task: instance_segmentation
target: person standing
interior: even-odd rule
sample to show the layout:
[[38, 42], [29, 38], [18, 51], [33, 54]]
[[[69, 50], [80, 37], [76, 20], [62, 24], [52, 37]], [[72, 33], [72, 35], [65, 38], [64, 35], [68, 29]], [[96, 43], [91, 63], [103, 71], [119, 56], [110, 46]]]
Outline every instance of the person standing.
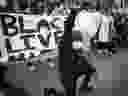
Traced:
[[101, 50], [103, 49], [104, 51], [105, 49], [108, 54], [108, 51], [113, 51], [111, 50], [113, 46], [114, 49], [114, 45], [112, 41], [112, 37], [113, 37], [115, 33], [114, 32], [114, 18], [112, 16], [111, 8], [110, 10], [108, 9], [103, 9], [102, 18], [102, 22], [101, 29], [100, 29], [98, 41], [99, 45], [102, 45]]
[[[82, 86], [81, 91], [85, 91], [88, 92], [88, 88], [89, 89], [93, 89], [93, 84], [92, 86], [88, 86], [88, 85], [91, 81], [91, 76], [92, 78], [96, 71], [95, 63], [94, 65], [94, 60], [93, 60], [95, 57], [92, 49], [91, 40], [94, 36], [95, 37], [98, 32], [97, 32], [102, 22], [101, 23], [102, 19], [102, 15], [96, 10], [96, 3], [88, 2], [87, 2], [83, 4], [82, 9], [76, 16], [75, 21], [74, 28], [73, 26], [72, 36], [73, 36], [72, 39], [74, 38], [78, 40], [73, 40], [72, 45], [73, 49], [78, 50], [79, 48], [82, 52], [81, 53], [81, 60], [80, 58], [81, 63], [79, 64], [75, 63], [73, 66], [74, 66], [73, 71], [74, 69], [74, 75], [73, 73], [74, 78], [76, 78], [75, 80], [77, 80], [77, 76], [78, 77], [82, 75], [82, 74], [85, 75], [86, 78], [84, 80], [84, 84]], [[81, 40], [79, 40], [78, 39], [78, 35], [80, 39], [81, 36]], [[77, 35], [73, 35], [74, 34], [78, 34]], [[91, 93], [92, 90], [90, 90]]]
[[[73, 25], [75, 25], [73, 29], [74, 30], [79, 31], [81, 35], [82, 38], [83, 50], [85, 50], [85, 52], [91, 52], [92, 50], [91, 51], [92, 47], [91, 42], [90, 42], [92, 38], [96, 36], [96, 34], [100, 33], [96, 31], [100, 31], [97, 29], [101, 29], [99, 28], [102, 22], [102, 14], [96, 10], [96, 5], [91, 3], [86, 3], [84, 4], [82, 5], [87, 7], [83, 8], [85, 7], [82, 8], [85, 10], [80, 11], [76, 17], [75, 20], [75, 24]], [[76, 34], [75, 32], [72, 34]]]

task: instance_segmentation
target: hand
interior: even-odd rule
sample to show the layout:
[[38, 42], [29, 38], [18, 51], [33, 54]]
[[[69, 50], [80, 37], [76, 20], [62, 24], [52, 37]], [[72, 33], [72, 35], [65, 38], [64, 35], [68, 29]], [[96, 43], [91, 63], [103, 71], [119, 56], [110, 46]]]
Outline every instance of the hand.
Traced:
[[75, 49], [80, 49], [82, 45], [83, 44], [79, 41], [75, 41], [72, 43], [72, 47]]

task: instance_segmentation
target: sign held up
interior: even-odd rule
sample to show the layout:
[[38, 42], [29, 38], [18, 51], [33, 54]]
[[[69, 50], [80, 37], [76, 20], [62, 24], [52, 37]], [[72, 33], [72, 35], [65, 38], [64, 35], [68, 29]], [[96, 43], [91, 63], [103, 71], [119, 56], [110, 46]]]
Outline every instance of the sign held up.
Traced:
[[[28, 15], [10, 14], [0, 14], [0, 22], [1, 20], [0, 29], [0, 37], [2, 37], [5, 45], [5, 49], [7, 49], [7, 53], [9, 54], [11, 52], [19, 52], [25, 50], [38, 50], [53, 49], [57, 48], [58, 41], [64, 33], [64, 31], [60, 29], [59, 28], [56, 24], [57, 20], [62, 20], [60, 19], [53, 18], [51, 17], [47, 17], [36, 15]], [[43, 20], [47, 22], [49, 24], [50, 28], [48, 31], [49, 31], [46, 37], [48, 38], [44, 38], [45, 32], [38, 32], [38, 25], [41, 20]]]

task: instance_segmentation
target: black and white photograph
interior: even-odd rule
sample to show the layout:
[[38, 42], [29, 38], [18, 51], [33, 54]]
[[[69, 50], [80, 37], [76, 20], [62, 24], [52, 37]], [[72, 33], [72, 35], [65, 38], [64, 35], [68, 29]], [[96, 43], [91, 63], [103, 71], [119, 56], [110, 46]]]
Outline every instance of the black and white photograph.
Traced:
[[128, 17], [128, 0], [0, 0], [0, 96], [119, 96], [123, 94], [127, 94], [127, 86], [128, 80], [127, 76], [128, 60], [127, 61], [128, 53], [128, 35], [128, 23], [127, 25]]

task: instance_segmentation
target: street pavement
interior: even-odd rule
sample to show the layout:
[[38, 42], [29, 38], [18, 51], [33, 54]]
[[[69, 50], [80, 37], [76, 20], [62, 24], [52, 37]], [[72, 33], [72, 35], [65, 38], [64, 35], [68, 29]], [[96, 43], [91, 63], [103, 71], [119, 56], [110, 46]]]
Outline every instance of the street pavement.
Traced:
[[[97, 87], [93, 93], [92, 93], [93, 95], [91, 96], [119, 96], [122, 94], [128, 94], [125, 88], [126, 87], [127, 89], [128, 79], [127, 73], [128, 63], [128, 58], [127, 60], [128, 54], [128, 49], [119, 49], [118, 53], [112, 56], [95, 56], [93, 60], [93, 62], [96, 64], [97, 72], [103, 75], [101, 77], [100, 79], [102, 80], [97, 80], [96, 83]], [[56, 66], [56, 70], [48, 71], [48, 66], [45, 64], [43, 64], [39, 65], [39, 71], [34, 73], [30, 72], [27, 71], [25, 65], [23, 64], [12, 64], [14, 65], [9, 65], [9, 69], [6, 75], [7, 80], [11, 80], [18, 88], [23, 87], [27, 89], [31, 92], [32, 92], [33, 96], [43, 96], [43, 89], [47, 87], [47, 88], [54, 87], [52, 88], [56, 88], [61, 91], [63, 90], [63, 89], [60, 83], [59, 78], [59, 72], [57, 72], [57, 68]], [[81, 93], [81, 96], [83, 96], [84, 93]]]

